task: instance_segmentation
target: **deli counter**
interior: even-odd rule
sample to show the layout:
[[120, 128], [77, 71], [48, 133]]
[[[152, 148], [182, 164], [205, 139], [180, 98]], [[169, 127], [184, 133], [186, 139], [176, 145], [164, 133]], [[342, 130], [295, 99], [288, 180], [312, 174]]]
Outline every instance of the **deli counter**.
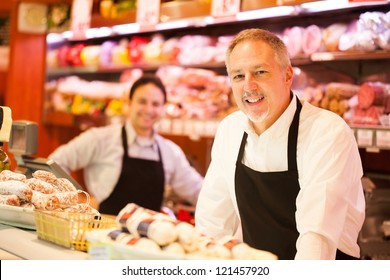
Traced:
[[0, 244], [0, 260], [8, 260], [27, 259], [38, 260], [59, 260], [63, 259], [72, 260], [79, 260], [88, 259], [88, 253], [69, 249], [37, 238], [36, 231], [31, 229], [25, 229], [4, 224], [0, 224], [0, 239], [2, 240]]

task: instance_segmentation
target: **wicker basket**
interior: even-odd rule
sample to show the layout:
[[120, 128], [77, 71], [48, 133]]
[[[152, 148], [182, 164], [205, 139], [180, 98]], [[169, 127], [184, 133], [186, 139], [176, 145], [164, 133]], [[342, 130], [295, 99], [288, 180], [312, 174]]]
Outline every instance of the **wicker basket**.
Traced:
[[112, 216], [97, 216], [94, 214], [89, 214], [56, 212], [35, 210], [34, 215], [36, 226], [37, 235], [39, 239], [45, 240], [67, 248], [70, 248], [81, 251], [87, 251], [88, 247], [87, 241], [85, 237], [85, 232], [95, 229], [104, 229], [118, 226], [115, 220]]

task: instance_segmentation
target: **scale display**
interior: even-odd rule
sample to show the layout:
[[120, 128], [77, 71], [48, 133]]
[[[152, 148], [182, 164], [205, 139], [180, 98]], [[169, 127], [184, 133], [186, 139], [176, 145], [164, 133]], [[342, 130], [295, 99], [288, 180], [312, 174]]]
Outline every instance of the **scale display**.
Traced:
[[14, 171], [25, 174], [27, 178], [32, 178], [32, 173], [38, 170], [43, 170], [51, 172], [58, 178], [66, 178], [78, 189], [83, 190], [82, 186], [69, 174], [54, 161], [55, 160], [31, 156], [37, 152], [38, 142], [38, 124], [30, 121], [13, 121], [12, 126], [10, 140], [8, 144], [8, 149], [14, 156], [17, 166], [16, 170]]

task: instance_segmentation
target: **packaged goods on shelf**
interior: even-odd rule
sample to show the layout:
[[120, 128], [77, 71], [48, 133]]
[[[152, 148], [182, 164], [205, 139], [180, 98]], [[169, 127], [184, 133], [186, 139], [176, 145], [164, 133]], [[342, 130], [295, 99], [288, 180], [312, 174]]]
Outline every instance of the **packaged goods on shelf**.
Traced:
[[93, 250], [102, 246], [106, 246], [110, 252], [109, 257], [116, 259], [248, 259], [253, 259], [272, 260], [277, 259], [277, 256], [269, 252], [255, 249], [240, 241], [230, 236], [226, 236], [220, 239], [216, 239], [202, 235], [198, 232], [194, 226], [186, 222], [179, 221], [165, 214], [141, 207], [133, 203], [129, 203], [120, 211], [116, 217], [116, 221], [119, 227], [110, 228], [102, 230], [96, 229], [86, 233], [86, 237], [91, 246], [89, 252], [93, 259]]
[[[214, 71], [205, 69], [193, 68], [186, 68], [178, 66], [162, 66], [157, 69], [156, 73], [162, 80], [167, 89], [166, 117], [192, 119], [196, 118], [201, 119], [218, 118], [223, 117], [232, 106], [230, 96], [229, 80], [227, 76], [219, 75]], [[73, 114], [105, 114], [109, 116], [122, 114], [124, 109], [123, 101], [127, 99], [130, 88], [132, 84], [142, 71], [138, 69], [125, 70], [121, 75], [120, 82], [88, 81], [82, 79], [76, 76], [69, 76], [53, 81], [47, 83], [47, 92], [49, 103], [47, 109], [51, 109], [56, 111], [69, 112]]]

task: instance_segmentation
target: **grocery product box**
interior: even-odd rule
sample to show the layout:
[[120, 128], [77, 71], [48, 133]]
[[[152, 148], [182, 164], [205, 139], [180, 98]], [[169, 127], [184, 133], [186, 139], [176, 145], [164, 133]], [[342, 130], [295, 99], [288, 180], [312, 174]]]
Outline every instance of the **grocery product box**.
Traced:
[[278, 0], [276, 1], [278, 5], [282, 6], [283, 5], [298, 5], [304, 3], [312, 2], [316, 2], [316, 0]]
[[255, 10], [258, 9], [273, 7], [279, 5], [277, 4], [278, 0], [242, 0], [241, 7], [241, 11]]

